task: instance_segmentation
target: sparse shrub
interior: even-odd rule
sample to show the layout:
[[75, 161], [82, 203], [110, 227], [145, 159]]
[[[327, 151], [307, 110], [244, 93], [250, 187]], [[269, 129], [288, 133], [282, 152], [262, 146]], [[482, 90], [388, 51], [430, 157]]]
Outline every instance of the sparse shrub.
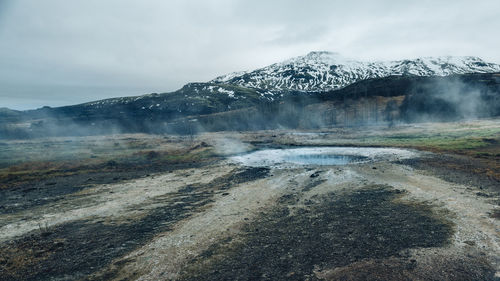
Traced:
[[155, 151], [150, 151], [146, 153], [146, 159], [151, 160], [159, 157], [160, 155], [161, 154]]

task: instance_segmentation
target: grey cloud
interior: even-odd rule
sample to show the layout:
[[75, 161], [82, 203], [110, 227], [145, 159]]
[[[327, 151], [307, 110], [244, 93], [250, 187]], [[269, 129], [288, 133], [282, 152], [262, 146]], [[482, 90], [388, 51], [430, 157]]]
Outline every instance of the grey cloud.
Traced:
[[176, 90], [187, 82], [208, 80], [228, 72], [253, 69], [314, 50], [328, 50], [363, 59], [394, 59], [427, 55], [476, 55], [500, 63], [500, 55], [496, 50], [500, 40], [496, 34], [500, 27], [500, 19], [496, 14], [500, 7], [499, 1], [352, 1], [252, 0], [183, 0], [162, 1], [158, 0], [95, 0], [77, 1], [55, 0], [0, 0], [0, 107], [28, 108], [65, 103], [73, 103], [113, 96], [140, 94]]

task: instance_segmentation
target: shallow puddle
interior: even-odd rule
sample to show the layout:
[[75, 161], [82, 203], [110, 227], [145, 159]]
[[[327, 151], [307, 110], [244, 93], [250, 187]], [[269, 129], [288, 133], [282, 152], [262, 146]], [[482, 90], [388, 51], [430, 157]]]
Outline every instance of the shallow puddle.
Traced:
[[284, 157], [285, 161], [294, 163], [298, 164], [313, 165], [344, 165], [355, 162], [358, 162], [369, 159], [368, 157], [347, 155], [323, 154], [300, 154], [296, 155], [291, 155]]
[[417, 153], [411, 151], [402, 149], [386, 148], [356, 147], [306, 147], [304, 148], [282, 149], [269, 149], [261, 150], [242, 155], [231, 157], [230, 160], [248, 166], [261, 167], [274, 166], [315, 165], [343, 165], [360, 163], [372, 161], [391, 161], [416, 157]]

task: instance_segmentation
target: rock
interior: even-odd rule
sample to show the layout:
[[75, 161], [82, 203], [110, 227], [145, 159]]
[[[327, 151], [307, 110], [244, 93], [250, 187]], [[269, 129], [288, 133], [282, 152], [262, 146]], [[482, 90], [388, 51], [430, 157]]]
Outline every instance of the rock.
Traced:
[[320, 172], [316, 172], [312, 174], [311, 173], [310, 178], [313, 178], [318, 177]]

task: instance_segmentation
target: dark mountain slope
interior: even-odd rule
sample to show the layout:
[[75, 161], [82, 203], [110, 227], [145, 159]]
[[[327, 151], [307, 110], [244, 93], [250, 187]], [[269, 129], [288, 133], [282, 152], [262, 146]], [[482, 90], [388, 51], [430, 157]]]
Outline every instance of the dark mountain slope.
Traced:
[[483, 61], [481, 58], [468, 56], [462, 57], [445, 56], [441, 57], [426, 57], [393, 61], [361, 61], [344, 57], [337, 53], [320, 51], [310, 53], [306, 55], [293, 58], [259, 69], [248, 72], [232, 73], [216, 78], [213, 82], [227, 83], [247, 87], [259, 88], [273, 91], [288, 90], [305, 91], [327, 91], [339, 89], [362, 80], [392, 76], [445, 76], [457, 74], [500, 72], [500, 65]]
[[22, 112], [7, 110], [0, 111], [0, 138], [20, 138], [41, 136], [82, 135], [134, 132], [157, 133], [192, 133], [198, 131], [241, 130], [284, 128], [313, 128], [325, 126], [354, 125], [377, 123], [409, 122], [435, 120], [453, 120], [465, 118], [500, 116], [500, 73], [495, 73], [453, 75], [444, 77], [400, 76], [393, 76], [363, 80], [340, 89], [326, 92], [288, 92], [284, 95], [263, 90], [223, 84], [203, 83], [192, 83], [175, 92], [162, 94], [151, 94], [142, 96], [110, 99], [70, 106], [51, 108], [47, 107]]

